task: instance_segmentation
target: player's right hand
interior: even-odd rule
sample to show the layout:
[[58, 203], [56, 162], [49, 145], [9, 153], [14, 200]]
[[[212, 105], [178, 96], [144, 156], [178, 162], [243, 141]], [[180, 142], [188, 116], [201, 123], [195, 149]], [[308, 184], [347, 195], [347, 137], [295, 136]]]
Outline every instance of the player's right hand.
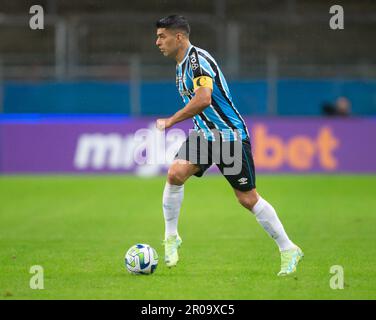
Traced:
[[171, 122], [170, 119], [157, 119], [156, 124], [157, 129], [161, 130], [162, 131], [170, 127], [171, 126]]

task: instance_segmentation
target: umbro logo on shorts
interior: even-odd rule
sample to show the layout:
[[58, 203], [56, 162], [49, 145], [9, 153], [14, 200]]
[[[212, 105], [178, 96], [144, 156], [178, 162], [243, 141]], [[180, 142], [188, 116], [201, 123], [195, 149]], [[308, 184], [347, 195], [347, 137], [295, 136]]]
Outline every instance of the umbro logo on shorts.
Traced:
[[243, 185], [247, 183], [248, 179], [248, 178], [243, 177], [238, 180], [238, 182], [241, 184], [239, 185]]

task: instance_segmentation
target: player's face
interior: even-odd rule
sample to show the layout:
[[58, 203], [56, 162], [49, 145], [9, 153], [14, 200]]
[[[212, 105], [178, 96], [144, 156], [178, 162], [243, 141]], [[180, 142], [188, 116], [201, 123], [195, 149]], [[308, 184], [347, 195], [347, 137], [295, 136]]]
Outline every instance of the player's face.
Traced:
[[180, 38], [179, 34], [171, 30], [168, 30], [164, 28], [158, 28], [157, 31], [157, 37], [156, 44], [164, 56], [169, 57], [175, 57], [179, 47], [180, 42]]

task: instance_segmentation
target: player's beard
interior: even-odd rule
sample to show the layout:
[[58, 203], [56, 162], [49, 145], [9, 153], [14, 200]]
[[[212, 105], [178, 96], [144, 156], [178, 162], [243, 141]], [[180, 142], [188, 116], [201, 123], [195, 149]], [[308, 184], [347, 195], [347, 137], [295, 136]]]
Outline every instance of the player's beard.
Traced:
[[175, 59], [176, 55], [176, 51], [163, 51], [162, 54], [166, 57], [173, 59]]

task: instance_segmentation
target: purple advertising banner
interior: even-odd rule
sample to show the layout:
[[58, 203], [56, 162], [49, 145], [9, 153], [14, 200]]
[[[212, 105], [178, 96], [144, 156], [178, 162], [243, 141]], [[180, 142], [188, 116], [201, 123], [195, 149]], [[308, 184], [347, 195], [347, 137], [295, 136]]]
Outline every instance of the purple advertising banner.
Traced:
[[[0, 121], [0, 174], [27, 173], [130, 173], [140, 175], [155, 175], [166, 171], [176, 152], [192, 127], [192, 121], [186, 121], [163, 133], [155, 128], [155, 118], [109, 119], [104, 118], [95, 120], [43, 120], [32, 122]], [[341, 119], [315, 118], [245, 118], [251, 137], [252, 147], [257, 172], [334, 173], [376, 173], [376, 119], [357, 118]]]

